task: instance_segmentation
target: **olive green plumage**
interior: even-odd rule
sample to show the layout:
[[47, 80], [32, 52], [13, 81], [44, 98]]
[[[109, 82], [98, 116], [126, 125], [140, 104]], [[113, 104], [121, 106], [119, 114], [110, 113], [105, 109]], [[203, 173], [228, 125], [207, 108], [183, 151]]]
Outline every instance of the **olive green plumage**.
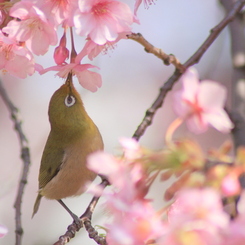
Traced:
[[54, 199], [59, 200], [71, 196], [81, 195], [85, 190], [85, 186], [88, 181], [92, 181], [97, 175], [86, 167], [86, 158], [90, 153], [103, 149], [103, 142], [100, 133], [98, 129], [86, 112], [79, 94], [75, 89], [72, 83], [72, 75], [69, 74], [65, 84], [60, 87], [53, 95], [50, 101], [48, 114], [51, 127], [51, 130], [49, 135], [43, 152], [39, 174], [39, 192], [34, 207], [33, 216], [38, 210], [42, 195], [49, 199]]

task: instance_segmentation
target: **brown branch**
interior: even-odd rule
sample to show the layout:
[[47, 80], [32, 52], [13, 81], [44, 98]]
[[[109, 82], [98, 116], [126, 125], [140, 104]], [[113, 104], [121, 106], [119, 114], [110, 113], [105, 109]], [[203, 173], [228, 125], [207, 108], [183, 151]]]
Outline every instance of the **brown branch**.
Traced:
[[[211, 45], [218, 36], [223, 29], [231, 22], [240, 11], [245, 4], [245, 0], [239, 0], [234, 4], [232, 8], [222, 21], [216, 26], [212, 29], [210, 34], [208, 37], [195, 53], [183, 64], [184, 70], [191, 66], [199, 62], [203, 55], [206, 51]], [[180, 77], [182, 73], [182, 71], [176, 69], [173, 75], [165, 82], [161, 88], [158, 96], [150, 108], [146, 112], [144, 117], [141, 123], [138, 127], [133, 136], [136, 140], [139, 140], [146, 130], [148, 126], [150, 126], [152, 122], [154, 116], [156, 112], [162, 105], [167, 94]]]
[[[107, 245], [105, 238], [98, 235], [98, 232], [94, 229], [92, 225], [91, 226], [92, 215], [97, 204], [100, 198], [100, 196], [94, 196], [86, 210], [80, 217], [84, 226], [88, 233], [90, 238], [94, 240], [97, 244], [103, 245]], [[68, 243], [82, 227], [77, 227], [77, 225], [73, 222], [72, 224], [67, 227], [67, 230], [65, 234], [59, 237], [59, 240], [52, 245], [64, 245]], [[102, 177], [102, 181], [99, 186], [103, 189], [107, 186], [109, 185], [109, 184], [108, 180], [104, 177]]]
[[129, 35], [127, 35], [128, 39], [134, 40], [135, 41], [139, 43], [144, 47], [146, 52], [148, 53], [152, 53], [153, 54], [164, 62], [165, 65], [168, 65], [173, 64], [176, 68], [182, 72], [185, 70], [183, 66], [177, 58], [173, 55], [172, 54], [168, 55], [161, 49], [155, 47], [144, 38], [142, 34], [138, 33], [132, 33]]
[[15, 217], [15, 222], [16, 230], [15, 228], [16, 238], [16, 245], [21, 245], [21, 243], [23, 232], [21, 217], [22, 199], [24, 191], [25, 186], [27, 183], [27, 178], [29, 170], [30, 164], [30, 154], [27, 140], [23, 132], [21, 124], [21, 120], [18, 117], [18, 110], [11, 101], [1, 81], [0, 82], [0, 94], [10, 113], [11, 117], [12, 120], [20, 142], [21, 150], [21, 157], [23, 162], [23, 166], [22, 173], [19, 184], [18, 189], [17, 195], [14, 206], [16, 210]]

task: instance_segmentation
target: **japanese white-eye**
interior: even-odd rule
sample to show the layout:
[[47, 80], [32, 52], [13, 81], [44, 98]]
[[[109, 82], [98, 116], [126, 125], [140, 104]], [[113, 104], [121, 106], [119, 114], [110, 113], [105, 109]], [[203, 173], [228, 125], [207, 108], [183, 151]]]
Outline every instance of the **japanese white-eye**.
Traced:
[[64, 206], [74, 219], [74, 214], [67, 208], [61, 199], [72, 196], [80, 195], [85, 191], [87, 182], [93, 181], [96, 176], [96, 174], [87, 168], [86, 163], [87, 156], [91, 153], [103, 149], [103, 143], [102, 138], [98, 129], [85, 110], [83, 103], [79, 94], [74, 87], [72, 81], [72, 74], [70, 73], [67, 78], [66, 82], [54, 93], [50, 100], [48, 113], [51, 129], [42, 156], [39, 174], [39, 189], [35, 204], [34, 205], [33, 216], [38, 210], [41, 199], [43, 196], [49, 199], [56, 199]]

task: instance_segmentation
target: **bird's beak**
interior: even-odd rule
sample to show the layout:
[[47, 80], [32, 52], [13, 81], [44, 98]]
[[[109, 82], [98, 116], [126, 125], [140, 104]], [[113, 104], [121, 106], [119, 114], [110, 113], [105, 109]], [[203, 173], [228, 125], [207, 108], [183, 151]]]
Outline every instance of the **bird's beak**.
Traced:
[[70, 72], [67, 77], [65, 84], [69, 86], [70, 88], [72, 84], [72, 72]]

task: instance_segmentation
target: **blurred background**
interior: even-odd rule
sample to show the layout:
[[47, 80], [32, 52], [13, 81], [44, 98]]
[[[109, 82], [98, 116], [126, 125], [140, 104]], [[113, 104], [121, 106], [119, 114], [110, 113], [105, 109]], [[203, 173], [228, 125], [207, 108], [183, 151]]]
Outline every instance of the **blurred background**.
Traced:
[[[75, 81], [76, 86], [82, 97], [87, 111], [99, 128], [103, 137], [106, 151], [110, 153], [118, 153], [119, 146], [118, 139], [122, 137], [131, 137], [142, 119], [147, 108], [149, 108], [158, 94], [159, 88], [174, 71], [173, 66], [166, 66], [158, 59], [151, 54], [147, 54], [139, 44], [131, 40], [121, 40], [113, 50], [109, 50], [107, 54], [98, 56], [92, 63], [99, 66], [103, 81], [103, 85], [95, 94], [84, 89]], [[71, 218], [58, 202], [43, 199], [39, 210], [35, 217], [31, 219], [32, 211], [38, 188], [38, 174], [42, 152], [50, 129], [47, 114], [49, 100], [52, 95], [63, 83], [62, 79], [54, 76], [55, 72], [50, 72], [41, 76], [37, 74], [24, 80], [18, 79], [6, 74], [1, 74], [1, 78], [8, 93], [14, 104], [18, 107], [22, 122], [22, 126], [28, 139], [31, 153], [31, 165], [27, 185], [24, 193], [22, 215], [24, 232], [23, 245], [50, 245], [57, 241], [59, 236], [64, 234], [67, 226], [72, 222]], [[141, 32], [148, 41], [168, 54], [172, 53], [183, 63], [193, 54], [206, 38], [211, 30], [224, 16], [224, 10], [218, 1], [210, 0], [158, 0], [146, 10], [143, 3], [137, 14], [142, 24], [133, 26], [133, 32]], [[14, 221], [15, 211], [13, 207], [16, 196], [17, 186], [22, 169], [22, 162], [20, 158], [20, 145], [8, 111], [0, 98], [0, 208], [0, 223], [8, 227], [9, 231], [6, 237], [0, 240], [1, 245], [10, 245], [15, 243], [15, 226]], [[226, 28], [209, 49], [203, 57], [197, 66], [201, 78], [216, 80], [230, 88], [231, 75], [230, 45], [228, 28]], [[167, 97], [163, 106], [157, 113], [151, 126], [140, 140], [140, 144], [146, 147], [157, 150], [164, 147], [164, 137], [167, 127], [176, 117], [172, 110], [172, 91]], [[196, 136], [187, 131], [185, 125], [176, 131], [175, 137], [195, 137], [205, 150], [218, 147], [229, 137], [211, 129], [205, 134]], [[78, 197], [65, 199], [65, 202], [72, 211], [79, 215], [83, 213], [92, 196], [88, 193]], [[103, 200], [101, 200], [94, 214], [93, 224], [103, 225], [110, 217], [103, 208]], [[154, 205], [158, 209], [163, 203], [163, 195], [164, 183], [159, 183], [160, 188], [154, 188], [148, 197], [155, 197]], [[96, 243], [89, 239], [85, 231], [81, 230], [69, 244], [74, 245], [84, 244], [91, 245]], [[37, 57], [36, 61], [46, 67], [55, 65], [52, 58], [54, 48], [51, 48], [49, 53], [43, 57]], [[76, 45], [83, 44], [83, 38], [76, 38]], [[127, 3], [133, 8], [134, 1], [127, 0]], [[174, 90], [180, 89], [180, 85], [176, 84]], [[228, 106], [230, 99], [230, 95], [228, 95]], [[99, 183], [100, 179], [95, 179]]]

